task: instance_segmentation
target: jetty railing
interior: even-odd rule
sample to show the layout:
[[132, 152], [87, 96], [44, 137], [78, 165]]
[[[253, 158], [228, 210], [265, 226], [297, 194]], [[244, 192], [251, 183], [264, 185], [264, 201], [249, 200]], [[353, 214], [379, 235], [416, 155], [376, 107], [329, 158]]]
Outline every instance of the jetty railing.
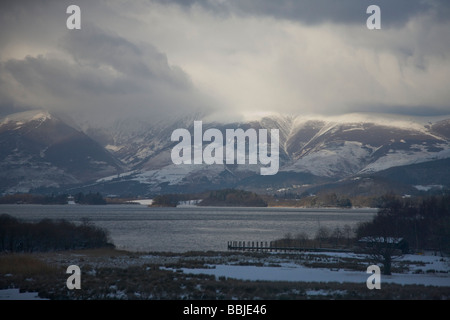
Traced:
[[306, 247], [282, 246], [276, 246], [274, 242], [260, 241], [227, 241], [227, 250], [244, 251], [250, 251], [273, 252], [289, 252], [293, 251], [316, 252], [350, 252], [351, 250], [339, 248], [328, 248]]

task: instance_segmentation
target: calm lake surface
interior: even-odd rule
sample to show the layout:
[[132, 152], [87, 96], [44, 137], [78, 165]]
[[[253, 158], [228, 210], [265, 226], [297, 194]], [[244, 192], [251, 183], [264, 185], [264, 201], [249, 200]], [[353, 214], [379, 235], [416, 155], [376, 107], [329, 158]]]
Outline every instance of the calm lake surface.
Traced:
[[64, 219], [77, 223], [86, 218], [96, 225], [108, 230], [111, 239], [117, 248], [140, 252], [161, 251], [181, 252], [214, 250], [219, 251], [227, 250], [227, 241], [271, 241], [282, 237], [288, 233], [295, 235], [303, 232], [313, 238], [320, 226], [325, 226], [332, 230], [337, 226], [342, 227], [347, 224], [354, 228], [359, 222], [370, 221], [376, 213], [376, 209], [310, 209], [288, 208], [235, 208], [201, 207], [152, 208], [142, 205], [116, 205], [94, 206], [72, 205], [0, 205], [0, 214], [6, 213], [26, 221], [36, 222], [44, 218], [57, 219]]

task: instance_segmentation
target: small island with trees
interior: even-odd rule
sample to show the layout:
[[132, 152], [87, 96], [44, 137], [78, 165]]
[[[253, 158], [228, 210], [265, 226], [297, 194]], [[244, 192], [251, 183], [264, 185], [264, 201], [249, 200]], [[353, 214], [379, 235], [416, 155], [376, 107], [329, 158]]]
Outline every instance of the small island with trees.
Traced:
[[268, 205], [266, 201], [260, 196], [253, 192], [234, 189], [225, 189], [221, 190], [216, 190], [200, 195], [173, 194], [159, 195], [153, 199], [152, 207], [175, 207], [182, 201], [187, 201], [195, 197], [202, 199], [196, 204], [199, 206], [212, 206], [235, 207], [267, 207]]

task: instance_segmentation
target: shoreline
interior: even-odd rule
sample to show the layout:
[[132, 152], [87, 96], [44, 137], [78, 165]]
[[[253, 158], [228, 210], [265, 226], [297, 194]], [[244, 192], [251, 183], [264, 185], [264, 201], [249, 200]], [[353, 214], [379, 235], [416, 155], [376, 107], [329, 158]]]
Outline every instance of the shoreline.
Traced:
[[131, 205], [136, 206], [140, 206], [152, 208], [256, 208], [254, 209], [263, 208], [282, 208], [305, 209], [319, 209], [342, 210], [357, 210], [361, 209], [374, 210], [380, 209], [376, 207], [362, 207], [358, 206], [350, 207], [343, 207], [321, 206], [297, 206], [279, 205], [257, 206], [226, 206], [204, 205], [179, 205], [175, 206], [155, 205], [141, 204], [137, 202], [129, 202], [127, 203], [117, 203], [95, 204], [71, 204], [67, 203], [61, 204], [53, 204], [31, 203], [0, 203], [0, 209], [2, 205], [8, 206], [9, 205], [25, 205], [56, 206], [90, 206], [95, 207], [99, 206], [101, 207], [115, 205], [113, 206]]

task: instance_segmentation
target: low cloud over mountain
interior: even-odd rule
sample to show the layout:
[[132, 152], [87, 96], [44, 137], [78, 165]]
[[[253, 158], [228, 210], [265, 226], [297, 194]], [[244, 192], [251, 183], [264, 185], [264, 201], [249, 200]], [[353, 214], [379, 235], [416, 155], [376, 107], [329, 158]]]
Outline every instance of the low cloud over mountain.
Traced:
[[260, 176], [261, 164], [174, 164], [171, 159], [171, 151], [176, 142], [171, 141], [171, 133], [178, 128], [187, 128], [193, 134], [193, 118], [181, 118], [175, 121], [166, 121], [158, 126], [144, 120], [119, 122], [108, 128], [89, 128], [85, 134], [46, 112], [31, 111], [10, 115], [2, 120], [0, 127], [0, 142], [2, 146], [2, 192], [29, 191], [38, 188], [54, 188], [49, 190], [62, 190], [75, 187], [81, 190], [128, 195], [147, 195], [170, 192], [188, 192], [231, 187], [239, 187], [265, 193], [273, 193], [280, 189], [302, 193], [327, 188], [337, 183], [363, 183], [367, 177], [376, 177], [383, 182], [385, 192], [403, 185], [402, 190], [422, 190], [428, 186], [450, 187], [444, 161], [450, 160], [450, 119], [431, 119], [394, 117], [390, 115], [352, 114], [345, 117], [331, 117], [311, 118], [274, 115], [247, 122], [205, 122], [202, 129], [215, 128], [225, 133], [225, 129], [278, 129], [280, 138], [280, 168], [276, 175]]
[[170, 115], [201, 113], [215, 119], [244, 120], [255, 114], [277, 112], [296, 115], [337, 115], [352, 112], [375, 112], [410, 115], [444, 115], [450, 113], [450, 92], [446, 86], [450, 68], [449, 5], [447, 1], [377, 1], [381, 9], [382, 29], [370, 31], [366, 27], [368, 1], [233, 1], [113, 1], [103, 2], [79, 1], [82, 19], [80, 30], [67, 30], [66, 25], [68, 3], [63, 1], [26, 1], [1, 3], [0, 20], [3, 26], [0, 36], [0, 115], [31, 108], [45, 109], [55, 113], [65, 113], [76, 120], [91, 125], [110, 124], [116, 120], [130, 117], [152, 119], [155, 124]]
[[[250, 166], [174, 167], [170, 160], [170, 133], [176, 128], [189, 128], [195, 119], [222, 130], [230, 125], [245, 128], [279, 128], [281, 137], [280, 174], [291, 172], [315, 183], [371, 174], [394, 167], [416, 165], [430, 161], [447, 159], [450, 104], [448, 81], [450, 70], [450, 3], [444, 0], [376, 1], [381, 10], [381, 30], [369, 30], [366, 25], [368, 1], [283, 0], [279, 1], [230, 0], [216, 1], [197, 0], [183, 1], [76, 1], [81, 11], [80, 29], [70, 30], [66, 27], [68, 1], [32, 1], [0, 2], [0, 117], [24, 118], [20, 126], [2, 119], [2, 174], [4, 178], [3, 192], [45, 186], [58, 186], [100, 179], [106, 183], [121, 174], [119, 182], [131, 181], [136, 187], [122, 192], [145, 193], [188, 185], [233, 186], [249, 184], [256, 169]], [[75, 137], [70, 143], [82, 158], [73, 167], [69, 160], [76, 157], [63, 142], [47, 141], [39, 132], [43, 129], [58, 135]], [[24, 116], [11, 115], [31, 111], [52, 116], [41, 124]], [[379, 119], [367, 118], [369, 114], [390, 114]], [[54, 152], [50, 158], [51, 150], [62, 152], [60, 160]], [[349, 116], [363, 113], [365, 118]], [[20, 177], [34, 177], [25, 181]]]

